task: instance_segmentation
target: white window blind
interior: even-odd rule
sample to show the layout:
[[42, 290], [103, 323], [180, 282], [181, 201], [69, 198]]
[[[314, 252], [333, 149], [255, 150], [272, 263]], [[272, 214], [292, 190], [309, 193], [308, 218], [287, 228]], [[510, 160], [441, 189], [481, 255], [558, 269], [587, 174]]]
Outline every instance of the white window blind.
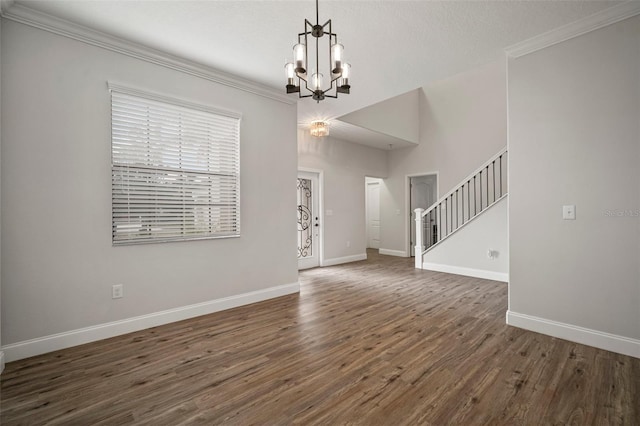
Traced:
[[112, 240], [114, 244], [126, 244], [240, 236], [239, 116], [221, 114], [178, 101], [171, 103], [157, 96], [139, 96], [140, 92], [132, 94], [110, 85], [112, 101]]

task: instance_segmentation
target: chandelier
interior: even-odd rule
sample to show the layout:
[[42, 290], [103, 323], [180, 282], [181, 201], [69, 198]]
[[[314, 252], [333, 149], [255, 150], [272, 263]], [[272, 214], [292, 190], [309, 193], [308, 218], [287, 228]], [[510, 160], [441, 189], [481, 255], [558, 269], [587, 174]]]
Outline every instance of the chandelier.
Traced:
[[[316, 0], [316, 22], [315, 26], [305, 18], [305, 31], [298, 34], [298, 42], [293, 48], [294, 61], [285, 65], [287, 81], [286, 89], [288, 93], [298, 93], [300, 98], [311, 97], [318, 102], [326, 97], [337, 98], [339, 93], [350, 94], [350, 88], [349, 80], [350, 74], [350, 64], [344, 62], [343, 55], [344, 46], [338, 43], [337, 34], [332, 32], [331, 18], [324, 25], [319, 25], [318, 0]], [[327, 74], [330, 78], [330, 83], [324, 83], [324, 75], [321, 71], [320, 56], [320, 40], [326, 34], [328, 38], [328, 46], [323, 46], [323, 51], [326, 47], [329, 54], [328, 63], [322, 65], [326, 67]], [[311, 50], [311, 59], [315, 58], [314, 67], [309, 69], [309, 50]], [[306, 94], [302, 94], [301, 89], [303, 81]], [[315, 49], [313, 45], [313, 39], [309, 40], [309, 36], [315, 37]]]
[[324, 121], [314, 121], [313, 123], [312, 121], [310, 128], [310, 132], [311, 136], [318, 137], [324, 137], [329, 135], [329, 123]]

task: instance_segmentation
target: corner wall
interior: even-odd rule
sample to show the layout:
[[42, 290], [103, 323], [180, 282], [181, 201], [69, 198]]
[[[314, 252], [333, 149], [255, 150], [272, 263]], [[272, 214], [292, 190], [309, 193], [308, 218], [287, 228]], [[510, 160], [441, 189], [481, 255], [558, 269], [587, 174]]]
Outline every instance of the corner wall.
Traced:
[[[510, 217], [510, 302], [508, 316], [509, 324], [606, 349], [640, 357], [640, 150], [640, 16], [623, 21], [516, 59], [509, 59], [508, 70], [509, 95]], [[576, 220], [562, 220], [562, 205], [576, 205]]]
[[[11, 21], [2, 22], [2, 167], [2, 346], [8, 359], [15, 359], [132, 330], [298, 291], [295, 250], [295, 192], [292, 186], [296, 178], [296, 106], [271, 99]], [[112, 247], [111, 241], [111, 113], [107, 80], [241, 113], [241, 238]], [[111, 285], [124, 283], [124, 299], [111, 300]]]
[[[394, 150], [389, 153], [389, 177], [381, 188], [381, 220], [382, 224], [381, 249], [387, 252], [408, 255], [408, 224], [413, 218], [408, 208], [407, 176], [433, 173], [438, 172], [438, 190], [440, 197], [506, 146], [506, 72], [503, 60], [424, 86], [420, 104], [420, 144], [415, 147]], [[476, 255], [486, 257], [486, 251]]]
[[[366, 258], [366, 245], [365, 176], [385, 178], [387, 174], [387, 152], [382, 150], [335, 139], [330, 137], [320, 138], [311, 137], [307, 131], [298, 130], [298, 167], [324, 171], [324, 210], [323, 214], [324, 256], [323, 266]], [[331, 215], [326, 214], [329, 210]]]
[[[1, 105], [1, 101], [0, 104], [0, 224], [1, 222], [1, 207], [2, 201], [1, 192], [1, 163], [2, 141], [2, 126], [1, 124], [2, 120]], [[1, 305], [2, 307], [1, 298], [2, 291], [1, 270], [1, 261], [0, 264], [0, 349], [2, 346], [2, 336], [1, 332], [2, 328], [2, 314]], [[1, 37], [0, 40], [0, 100], [2, 97], [1, 92], [2, 94], [1, 86], [2, 88], [2, 56]], [[5, 363], [4, 352], [0, 350], [0, 374], [4, 369]], [[0, 38], [2, 33], [2, 23], [3, 19], [0, 17]], [[1, 233], [1, 225], [0, 228], [0, 241], [2, 240]], [[1, 243], [0, 245], [0, 260], [1, 258]]]
[[[431, 249], [423, 256], [423, 269], [451, 273], [499, 281], [508, 282], [509, 253], [508, 248], [508, 197], [505, 197], [474, 218], [460, 229]], [[492, 252], [490, 257], [488, 251]]]

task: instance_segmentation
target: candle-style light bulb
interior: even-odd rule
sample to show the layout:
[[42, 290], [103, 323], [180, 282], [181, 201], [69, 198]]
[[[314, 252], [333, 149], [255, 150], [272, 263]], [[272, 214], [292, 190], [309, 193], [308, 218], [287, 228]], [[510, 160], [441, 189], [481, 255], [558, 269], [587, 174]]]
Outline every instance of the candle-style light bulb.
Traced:
[[302, 74], [306, 73], [305, 65], [306, 61], [306, 50], [304, 44], [299, 43], [294, 45], [293, 49], [295, 69], [296, 72]]
[[342, 66], [342, 74], [340, 82], [340, 86], [346, 89], [350, 88], [349, 77], [350, 79], [350, 68], [351, 68], [350, 64], [346, 63], [345, 62]]
[[321, 90], [322, 88], [323, 78], [323, 74], [315, 72], [312, 76], [311, 82], [314, 90]]
[[337, 43], [333, 45], [331, 50], [332, 54], [332, 73], [339, 74], [342, 70], [342, 66], [344, 46], [341, 44]]

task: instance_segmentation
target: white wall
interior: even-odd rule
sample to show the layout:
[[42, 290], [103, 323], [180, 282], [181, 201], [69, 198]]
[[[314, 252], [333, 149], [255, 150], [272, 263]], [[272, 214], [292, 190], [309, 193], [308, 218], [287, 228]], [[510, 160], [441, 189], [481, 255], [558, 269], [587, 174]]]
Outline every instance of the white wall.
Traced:
[[[423, 258], [424, 269], [477, 277], [507, 282], [509, 262], [507, 216], [508, 218], [508, 199], [505, 197], [446, 239], [426, 253]], [[492, 257], [488, 257], [488, 251], [494, 252]]]
[[[322, 138], [311, 137], [307, 131], [298, 130], [298, 166], [302, 168], [310, 168], [324, 171], [324, 263], [329, 264], [366, 255], [365, 184], [365, 176], [385, 178], [387, 173], [387, 160], [385, 151], [328, 137]], [[330, 209], [333, 213], [330, 217], [325, 213]], [[346, 247], [348, 241], [351, 247]]]
[[438, 179], [439, 192], [442, 196], [506, 145], [506, 74], [504, 62], [500, 61], [424, 86], [420, 107], [420, 145], [414, 147], [391, 151], [389, 158], [389, 177], [381, 189], [382, 223], [381, 247], [389, 251], [406, 253], [408, 248], [408, 225], [410, 218], [407, 202], [407, 175], [417, 175], [439, 172]]
[[[519, 58], [509, 60], [510, 238], [510, 291], [509, 322], [526, 328], [640, 357], [640, 167], [640, 17], [635, 17]], [[566, 204], [576, 204], [576, 221], [562, 220], [562, 206]]]
[[[167, 310], [249, 293], [257, 299], [267, 289], [285, 285], [287, 293], [298, 289], [295, 250], [295, 192], [292, 185], [296, 177], [296, 107], [56, 35], [6, 20], [2, 28], [2, 261], [2, 342], [8, 358], [7, 347], [27, 340]], [[242, 235], [238, 238], [117, 247], [111, 245], [110, 99], [107, 80], [241, 113], [241, 187]], [[111, 300], [111, 285], [124, 284], [124, 299]]]
[[420, 112], [419, 107], [420, 103], [421, 91], [417, 89], [366, 107], [340, 117], [339, 120], [381, 133], [389, 135], [415, 143], [419, 143], [420, 117]]

